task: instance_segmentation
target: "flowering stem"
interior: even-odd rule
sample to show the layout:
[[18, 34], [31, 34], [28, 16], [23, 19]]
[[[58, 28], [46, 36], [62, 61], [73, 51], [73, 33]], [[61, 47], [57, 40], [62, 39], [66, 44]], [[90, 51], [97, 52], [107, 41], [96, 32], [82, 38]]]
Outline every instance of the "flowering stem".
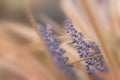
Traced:
[[[72, 38], [71, 37], [67, 35], [63, 35], [63, 36], [58, 37], [59, 40], [65, 42], [70, 43]], [[91, 41], [95, 41], [91, 39], [83, 39], [88, 42]]]
[[76, 64], [80, 62], [88, 60], [94, 58], [103, 56], [101, 55], [103, 54], [100, 54], [90, 57], [79, 60], [75, 62], [69, 63], [73, 65], [74, 64]]

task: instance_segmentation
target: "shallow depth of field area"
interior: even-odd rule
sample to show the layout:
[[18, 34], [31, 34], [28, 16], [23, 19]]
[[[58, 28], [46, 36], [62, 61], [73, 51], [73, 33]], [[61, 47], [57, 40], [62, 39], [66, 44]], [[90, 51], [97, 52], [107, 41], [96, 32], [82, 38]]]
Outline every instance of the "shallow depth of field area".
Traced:
[[0, 0], [0, 80], [120, 80], [120, 0]]

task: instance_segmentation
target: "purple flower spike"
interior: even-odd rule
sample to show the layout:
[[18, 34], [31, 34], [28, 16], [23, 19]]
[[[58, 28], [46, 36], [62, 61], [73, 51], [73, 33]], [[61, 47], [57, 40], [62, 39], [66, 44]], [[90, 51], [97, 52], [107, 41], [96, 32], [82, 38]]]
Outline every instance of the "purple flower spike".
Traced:
[[[66, 32], [68, 32], [72, 38], [72, 44], [74, 44], [77, 51], [81, 59], [82, 58], [88, 58], [94, 56], [98, 54], [101, 54], [101, 52], [98, 45], [93, 41], [88, 42], [88, 41], [85, 40], [83, 34], [80, 32], [79, 32], [76, 30], [71, 22], [71, 20], [67, 20], [65, 21], [66, 25]], [[100, 71], [104, 71], [104, 67], [103, 64], [104, 62], [102, 56], [100, 57], [96, 57], [85, 61], [86, 63], [86, 70], [87, 70], [89, 74], [92, 74], [96, 71], [94, 70]]]
[[68, 75], [70, 78], [70, 80], [77, 80], [77, 79], [76, 75], [72, 75], [74, 74], [75, 74], [75, 73], [70, 65], [67, 64], [68, 59], [69, 58], [64, 56], [65, 50], [63, 50], [63, 49], [59, 47], [60, 43], [59, 39], [58, 41], [56, 34], [55, 36], [54, 33], [53, 33], [50, 25], [47, 25], [47, 27], [45, 27], [41, 25], [39, 25], [40, 30], [45, 41], [47, 46], [48, 46], [51, 57], [52, 55], [53, 60], [60, 69], [64, 71], [66, 75]]

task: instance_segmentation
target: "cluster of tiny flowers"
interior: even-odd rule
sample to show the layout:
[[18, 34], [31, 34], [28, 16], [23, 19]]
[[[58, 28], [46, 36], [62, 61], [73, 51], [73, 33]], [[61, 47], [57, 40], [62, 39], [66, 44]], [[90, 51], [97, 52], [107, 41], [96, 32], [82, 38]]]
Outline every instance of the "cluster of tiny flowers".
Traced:
[[[70, 20], [66, 20], [65, 22], [66, 26], [66, 30], [68, 34], [69, 33], [72, 39], [71, 43], [74, 45], [76, 49], [78, 54], [79, 54], [80, 58], [85, 58], [83, 59], [88, 58], [94, 56], [98, 54], [101, 54], [101, 52], [98, 45], [93, 41], [89, 41], [85, 40], [83, 34], [82, 33], [77, 31], [74, 27]], [[86, 60], [85, 59], [86, 69], [90, 75], [91, 74], [92, 74], [96, 71], [103, 71], [104, 70], [103, 61], [104, 63], [102, 56], [98, 56], [100, 57], [97, 57]]]
[[50, 52], [51, 57], [52, 55], [53, 60], [59, 68], [63, 70], [65, 73], [66, 74], [69, 76], [71, 76], [71, 79], [69, 80], [77, 80], [75, 79], [76, 77], [74, 70], [73, 72], [72, 65], [67, 65], [68, 57], [66, 57], [64, 56], [65, 50], [63, 50], [63, 49], [59, 47], [60, 43], [60, 42], [57, 38], [57, 37], [53, 32], [51, 29], [51, 27], [52, 26], [48, 25], [45, 27], [41, 25], [39, 25], [40, 30], [45, 41], [46, 45], [47, 45]]

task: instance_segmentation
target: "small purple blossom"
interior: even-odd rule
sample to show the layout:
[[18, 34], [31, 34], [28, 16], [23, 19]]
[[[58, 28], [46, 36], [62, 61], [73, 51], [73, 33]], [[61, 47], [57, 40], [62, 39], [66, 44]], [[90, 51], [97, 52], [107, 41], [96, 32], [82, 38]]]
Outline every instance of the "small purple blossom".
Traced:
[[[85, 40], [83, 34], [82, 33], [77, 31], [74, 27], [70, 20], [67, 20], [65, 21], [66, 25], [66, 32], [69, 33], [72, 38], [71, 44], [72, 43], [75, 47], [76, 48], [78, 55], [79, 53], [80, 58], [88, 58], [94, 56], [98, 54], [101, 54], [101, 52], [98, 45], [97, 46], [96, 42], [92, 41], [89, 41], [89, 42]], [[103, 64], [104, 62], [102, 56], [100, 57], [96, 57], [85, 61], [86, 65], [86, 70], [87, 70], [89, 74], [93, 74], [95, 70], [99, 71], [103, 71], [104, 69]]]
[[52, 26], [48, 25], [45, 27], [41, 25], [39, 25], [40, 30], [45, 41], [47, 46], [48, 46], [50, 53], [51, 57], [52, 55], [53, 60], [59, 68], [63, 70], [67, 76], [68, 75], [70, 78], [70, 80], [77, 80], [75, 73], [72, 68], [72, 65], [68, 65], [67, 63], [68, 59], [69, 58], [64, 56], [65, 50], [63, 50], [63, 49], [59, 47], [60, 43], [60, 41], [58, 40], [56, 35], [52, 32], [51, 27]]

